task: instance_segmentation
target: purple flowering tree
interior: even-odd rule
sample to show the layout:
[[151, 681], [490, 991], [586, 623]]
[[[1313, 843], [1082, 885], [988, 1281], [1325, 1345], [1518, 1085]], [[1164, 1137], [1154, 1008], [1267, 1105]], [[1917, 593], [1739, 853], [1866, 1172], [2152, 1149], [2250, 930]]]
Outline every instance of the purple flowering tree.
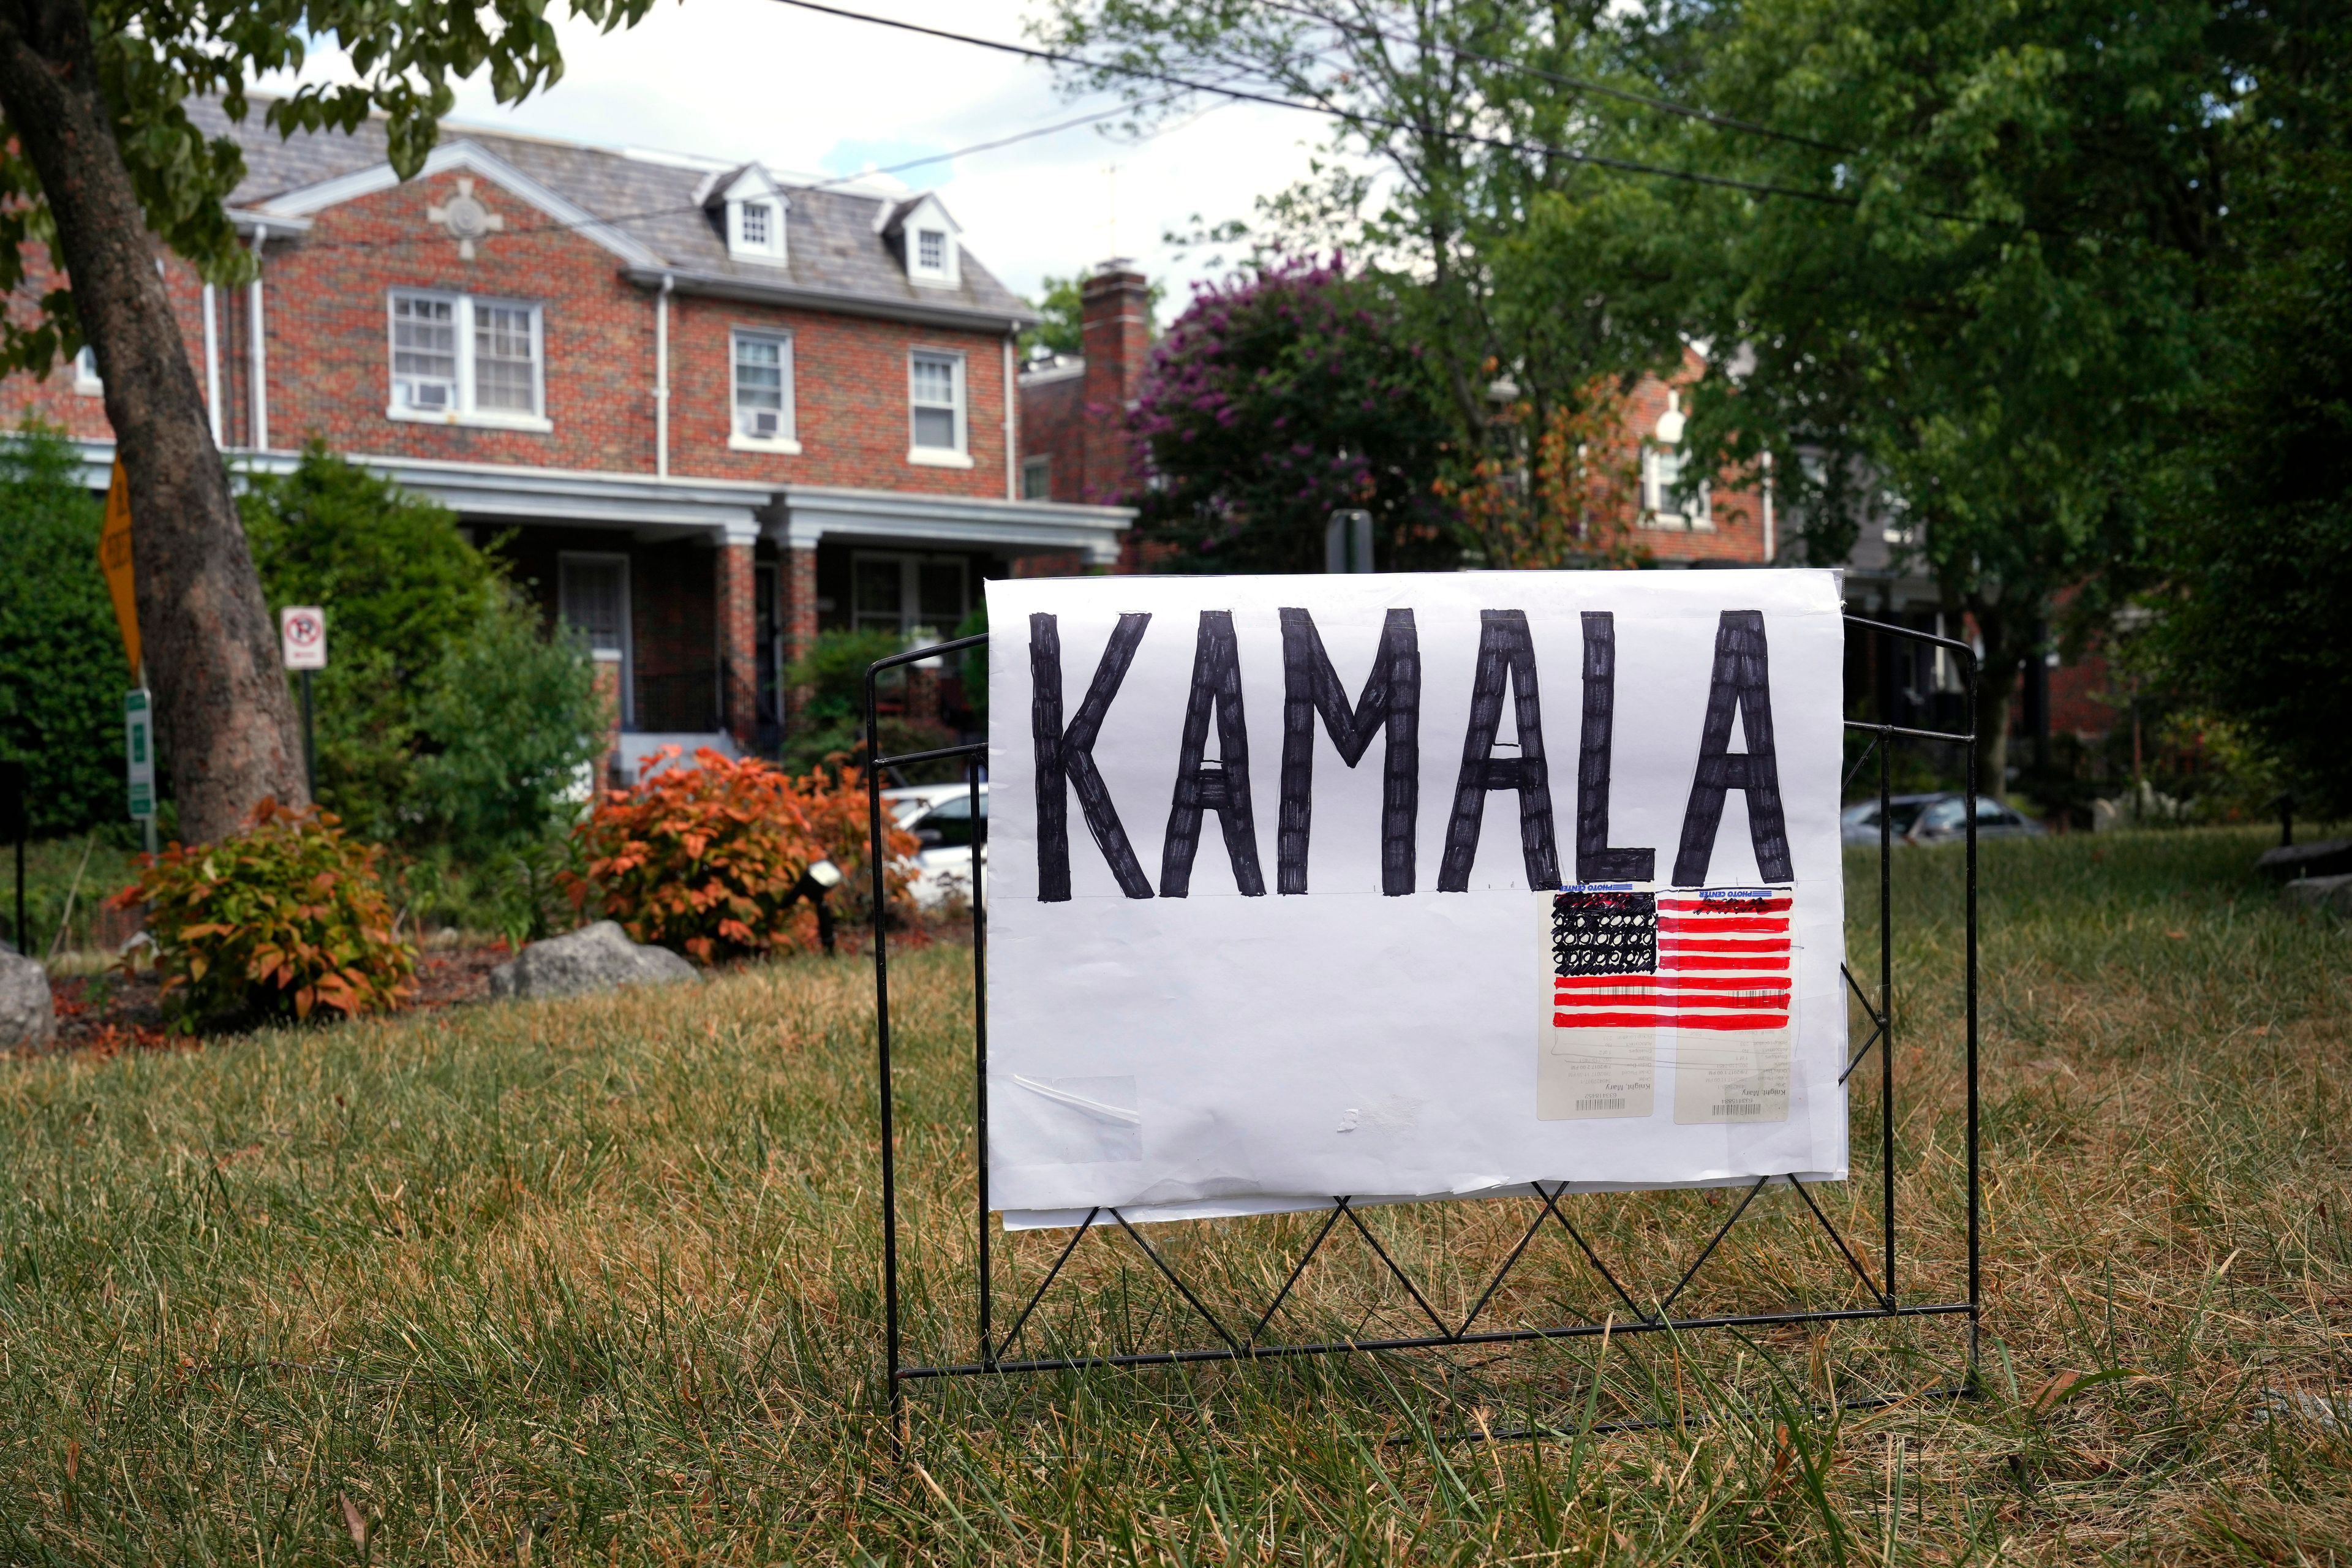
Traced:
[[1310, 572], [1323, 569], [1326, 523], [1334, 509], [1364, 508], [1375, 517], [1375, 561], [1382, 571], [1448, 567], [1460, 553], [1447, 511], [1434, 490], [1441, 456], [1439, 426], [1431, 414], [1429, 377], [1376, 279], [1349, 276], [1338, 258], [1286, 261], [1196, 289], [1193, 300], [1160, 342], [1131, 423], [1151, 477], [1139, 500], [1148, 561], [1159, 570], [1209, 572]]

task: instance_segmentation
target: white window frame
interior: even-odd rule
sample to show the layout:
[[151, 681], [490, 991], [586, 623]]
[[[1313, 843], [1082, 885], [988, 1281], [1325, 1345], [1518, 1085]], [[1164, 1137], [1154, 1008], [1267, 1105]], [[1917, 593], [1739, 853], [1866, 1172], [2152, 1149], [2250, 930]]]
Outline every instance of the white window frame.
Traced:
[[[790, 331], [738, 325], [730, 331], [730, 449], [798, 456], [803, 451], [796, 436], [796, 400], [793, 337]], [[746, 338], [780, 345], [782, 401], [779, 433], [773, 437], [761, 437], [745, 430], [742, 412], [737, 402], [740, 364], [737, 347]]]
[[[969, 448], [969, 398], [966, 355], [954, 351], [918, 347], [910, 350], [908, 356], [908, 462], [915, 465], [969, 468], [974, 466]], [[953, 447], [919, 446], [915, 438], [917, 407], [940, 407], [937, 404], [918, 405], [915, 400], [915, 367], [918, 360], [945, 361], [952, 366], [954, 440]]]
[[[773, 205], [764, 201], [744, 201], [735, 204], [739, 247], [764, 252], [772, 249], [774, 237], [772, 224]], [[759, 232], [754, 232], [755, 219]]]
[[[1022, 459], [1021, 473], [1021, 500], [1049, 500], [1051, 486], [1051, 455], [1032, 455]], [[1036, 482], [1032, 486], [1033, 474]]]
[[[396, 421], [493, 428], [545, 434], [553, 430], [546, 413], [547, 355], [543, 305], [531, 301], [456, 293], [445, 290], [396, 288], [386, 290], [387, 418]], [[441, 300], [451, 304], [456, 343], [456, 405], [447, 411], [404, 407], [398, 403], [394, 368], [394, 302], [403, 298]], [[520, 310], [529, 312], [533, 353], [533, 413], [477, 408], [476, 405], [475, 310], [478, 306]]]
[[[935, 199], [926, 199], [900, 221], [899, 229], [906, 273], [909, 280], [921, 286], [953, 288], [961, 286], [959, 230]], [[927, 267], [922, 260], [922, 237], [927, 231], [941, 237], [941, 265]]]
[[573, 626], [565, 593], [565, 566], [570, 564], [613, 565], [619, 569], [621, 605], [620, 628], [619, 723], [624, 730], [634, 728], [635, 721], [633, 583], [629, 556], [622, 552], [559, 551], [557, 577], [558, 619], [566, 629]]
[[[730, 257], [781, 265], [788, 260], [787, 222], [788, 205], [780, 195], [772, 194], [741, 199], [730, 198], [727, 203], [728, 242]], [[767, 209], [769, 232], [765, 242], [754, 242], [746, 234], [746, 214], [754, 206]]]
[[103, 396], [104, 382], [98, 370], [93, 348], [86, 343], [78, 352], [73, 362], [73, 391], [78, 395], [87, 396]]
[[[1680, 454], [1677, 446], [1650, 442], [1643, 447], [1641, 467], [1641, 499], [1644, 525], [1657, 530], [1679, 531], [1712, 531], [1715, 526], [1711, 510], [1711, 485], [1702, 480], [1692, 496], [1677, 509], [1674, 505], [1673, 487], [1680, 481]], [[1671, 461], [1676, 471], [1670, 477], [1664, 470]]]

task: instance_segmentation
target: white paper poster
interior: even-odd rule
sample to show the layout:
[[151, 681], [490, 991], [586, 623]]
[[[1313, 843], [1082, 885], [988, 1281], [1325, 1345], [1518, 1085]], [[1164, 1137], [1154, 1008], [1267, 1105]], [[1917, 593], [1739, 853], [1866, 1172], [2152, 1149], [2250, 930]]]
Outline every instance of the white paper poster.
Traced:
[[988, 929], [992, 1198], [1013, 1228], [1074, 1224], [1097, 1205], [1141, 1221], [1523, 1191], [1533, 1181], [1593, 1190], [1716, 1184], [1783, 1173], [1843, 1180], [1846, 1163], [1839, 775], [1843, 631], [1836, 578], [1825, 570], [1012, 580], [990, 583], [992, 742]]

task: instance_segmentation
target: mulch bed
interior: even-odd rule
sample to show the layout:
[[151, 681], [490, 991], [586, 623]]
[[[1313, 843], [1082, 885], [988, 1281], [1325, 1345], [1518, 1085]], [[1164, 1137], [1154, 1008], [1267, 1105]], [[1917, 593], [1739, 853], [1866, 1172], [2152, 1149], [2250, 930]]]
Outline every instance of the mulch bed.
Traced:
[[[184, 1049], [214, 1038], [247, 1032], [251, 1025], [230, 1026], [189, 1035], [172, 1032], [158, 1000], [159, 978], [152, 970], [53, 979], [51, 994], [58, 1025], [55, 1049], [86, 1050], [100, 1056], [111, 1056], [124, 1049]], [[415, 993], [406, 1010], [438, 1008], [487, 998], [488, 972], [512, 955], [503, 941], [486, 944], [428, 949], [419, 958]]]

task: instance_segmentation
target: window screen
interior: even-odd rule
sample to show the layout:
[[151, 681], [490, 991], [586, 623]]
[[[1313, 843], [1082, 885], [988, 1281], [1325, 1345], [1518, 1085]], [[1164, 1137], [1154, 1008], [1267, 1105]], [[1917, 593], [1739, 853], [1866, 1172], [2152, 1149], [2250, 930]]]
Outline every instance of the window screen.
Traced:
[[918, 447], [953, 450], [961, 449], [959, 432], [960, 378], [958, 362], [947, 356], [918, 354], [911, 358], [911, 401], [913, 407], [913, 444]]
[[397, 405], [425, 410], [445, 411], [455, 407], [457, 376], [457, 300], [416, 295], [394, 295], [392, 302], [394, 402]]
[[528, 414], [537, 413], [537, 349], [532, 311], [529, 307], [474, 304], [475, 406], [486, 410]]
[[562, 563], [560, 584], [561, 615], [567, 625], [581, 632], [593, 650], [606, 652], [625, 651], [627, 613], [625, 565], [619, 560], [566, 559]]
[[734, 340], [736, 428], [740, 434], [756, 437], [782, 437], [790, 435], [787, 396], [788, 346], [783, 339], [739, 333]]

